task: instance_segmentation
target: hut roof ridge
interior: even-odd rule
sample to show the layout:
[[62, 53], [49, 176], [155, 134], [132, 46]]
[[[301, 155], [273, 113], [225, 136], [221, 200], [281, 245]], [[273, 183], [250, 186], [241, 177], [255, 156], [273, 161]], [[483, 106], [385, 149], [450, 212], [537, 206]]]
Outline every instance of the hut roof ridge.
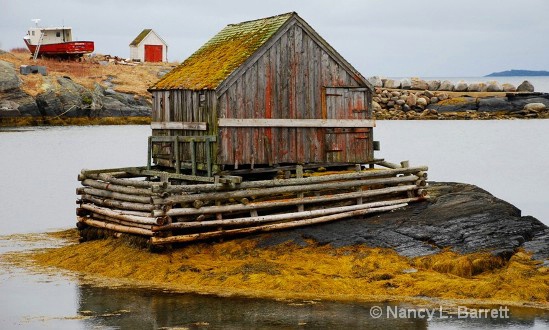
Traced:
[[294, 16], [295, 12], [289, 13], [228, 25], [213, 37], [182, 63], [167, 74], [150, 88], [153, 89], [190, 89], [194, 90], [209, 89], [214, 89], [218, 86], [234, 71], [239, 67], [282, 27], [286, 22]]

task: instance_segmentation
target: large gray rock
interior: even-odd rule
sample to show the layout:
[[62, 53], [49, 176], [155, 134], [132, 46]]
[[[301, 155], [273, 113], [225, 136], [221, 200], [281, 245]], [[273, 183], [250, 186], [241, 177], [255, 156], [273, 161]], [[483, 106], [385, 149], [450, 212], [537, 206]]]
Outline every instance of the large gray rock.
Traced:
[[411, 87], [411, 81], [409, 80], [410, 79], [404, 78], [400, 80], [400, 85], [401, 89], [410, 89]]
[[524, 96], [520, 94], [510, 95], [508, 97], [509, 101], [511, 102], [513, 107], [513, 111], [522, 111], [527, 104], [534, 103], [539, 103], [544, 104], [549, 109], [549, 93], [545, 93], [538, 95], [530, 95]]
[[503, 83], [502, 86], [503, 91], [506, 92], [516, 92], [516, 88], [513, 84], [507, 83]]
[[541, 103], [529, 103], [524, 106], [524, 110], [532, 112], [539, 112], [544, 111], [548, 108], [547, 107], [545, 104]]
[[498, 112], [503, 111], [508, 112], [513, 110], [513, 104], [508, 101], [507, 97], [496, 97], [492, 98], [480, 98], [479, 103], [478, 111], [485, 112]]
[[425, 80], [416, 77], [412, 77], [414, 78], [411, 78], [411, 85], [410, 89], [417, 90], [428, 90], [429, 88], [429, 86]]
[[412, 203], [406, 207], [395, 211], [377, 214], [369, 217], [352, 219], [265, 235], [257, 238], [260, 247], [270, 246], [292, 242], [302, 245], [311, 240], [320, 245], [329, 244], [334, 247], [361, 245], [375, 247], [392, 248], [401, 255], [412, 257], [434, 254], [449, 249], [461, 253], [471, 253], [485, 251], [504, 257], [510, 257], [518, 248], [523, 248], [534, 253], [534, 257], [542, 260], [549, 257], [549, 228], [538, 220], [530, 216], [521, 216], [521, 211], [512, 205], [475, 186], [456, 183], [432, 183], [427, 189], [430, 196], [430, 201]]
[[14, 65], [8, 62], [0, 60], [0, 92], [10, 91], [11, 90], [17, 89], [21, 86], [21, 81], [16, 72]]
[[367, 79], [370, 83], [371, 84], [375, 87], [381, 87], [383, 86], [382, 79], [378, 76], [372, 76]]
[[384, 84], [384, 87], [387, 88], [393, 89], [397, 89], [401, 87], [400, 81], [398, 81], [391, 79], [387, 79]]
[[519, 92], [534, 92], [534, 87], [528, 80], [524, 81], [518, 86], [516, 91]]
[[466, 92], [468, 89], [468, 84], [466, 82], [462, 81], [461, 81], [457, 83], [454, 88], [454, 91], [459, 92]]
[[14, 116], [18, 113], [18, 116], [41, 116], [41, 114], [34, 98], [24, 92], [20, 89], [13, 89], [8, 92], [0, 93], [0, 107], [5, 111], [12, 111], [10, 112], [6, 112], [5, 115]]
[[431, 80], [429, 81], [428, 82], [428, 90], [433, 91], [437, 91], [439, 90], [441, 85], [441, 81], [439, 80]]
[[490, 81], [488, 84], [487, 88], [487, 92], [502, 92], [503, 90], [499, 83], [495, 81]]
[[455, 87], [453, 83], [451, 81], [445, 80], [440, 84], [439, 91], [453, 91]]
[[69, 78], [61, 77], [56, 80], [60, 86], [58, 93], [58, 96], [63, 108], [63, 115], [66, 117], [86, 117], [89, 113], [89, 106], [92, 102], [91, 93], [82, 86], [74, 82]]
[[46, 91], [36, 96], [36, 100], [40, 113], [44, 116], [57, 116], [62, 115], [63, 111], [63, 105], [60, 100], [56, 93], [54, 89], [47, 89]]
[[481, 91], [481, 87], [480, 83], [470, 83], [468, 86], [468, 91], [471, 92], [479, 92]]
[[470, 110], [478, 110], [478, 103], [476, 98], [470, 97], [462, 97], [458, 98], [450, 99], [451, 102], [440, 102], [436, 104], [428, 104], [427, 109], [431, 110], [435, 110], [440, 113], [449, 112], [460, 112]]

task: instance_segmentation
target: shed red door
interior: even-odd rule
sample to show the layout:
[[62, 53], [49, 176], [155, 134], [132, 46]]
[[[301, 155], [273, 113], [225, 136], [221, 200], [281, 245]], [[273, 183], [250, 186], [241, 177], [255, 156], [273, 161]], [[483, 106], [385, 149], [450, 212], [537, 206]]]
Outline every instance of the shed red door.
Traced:
[[162, 62], [163, 55], [162, 52], [162, 45], [144, 45], [145, 57], [144, 55], [145, 61], [146, 62]]

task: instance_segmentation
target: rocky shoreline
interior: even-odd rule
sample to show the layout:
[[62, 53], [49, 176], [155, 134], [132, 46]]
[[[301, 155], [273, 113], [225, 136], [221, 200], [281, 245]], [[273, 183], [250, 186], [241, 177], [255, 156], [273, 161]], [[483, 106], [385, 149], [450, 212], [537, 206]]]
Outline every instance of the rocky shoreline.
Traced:
[[410, 120], [425, 119], [508, 119], [517, 118], [522, 119], [549, 118], [549, 93], [534, 92], [534, 87], [526, 80], [517, 88], [509, 84], [500, 85], [496, 82], [467, 84], [462, 82], [455, 85], [448, 81], [425, 81], [418, 78], [406, 79], [399, 81], [374, 77], [369, 80], [375, 87], [375, 94], [373, 98], [373, 110], [377, 119], [393, 119]]
[[[397, 80], [372, 77], [368, 79], [374, 85], [373, 110], [376, 119], [416, 120], [489, 119], [522, 119], [549, 118], [549, 93], [534, 92], [534, 87], [527, 80], [517, 87], [508, 84], [499, 85], [495, 82], [467, 84], [463, 82], [453, 83], [449, 81], [427, 81], [417, 78]], [[151, 100], [141, 95], [116, 91], [112, 75], [100, 83], [94, 83], [92, 88], [83, 87], [68, 76], [43, 76], [34, 96], [23, 89], [21, 76], [12, 63], [0, 59], [0, 124], [12, 125], [19, 119], [84, 118], [110, 118], [151, 117]], [[159, 75], [166, 72], [159, 70]]]
[[94, 118], [111, 117], [147, 117], [151, 115], [151, 102], [141, 96], [117, 92], [110, 88], [106, 88], [96, 84], [91, 90], [76, 83], [69, 77], [43, 77], [42, 91], [33, 97], [21, 89], [21, 81], [13, 64], [0, 60], [0, 118], [31, 117], [44, 117], [48, 118], [57, 117], [69, 118], [84, 117]]

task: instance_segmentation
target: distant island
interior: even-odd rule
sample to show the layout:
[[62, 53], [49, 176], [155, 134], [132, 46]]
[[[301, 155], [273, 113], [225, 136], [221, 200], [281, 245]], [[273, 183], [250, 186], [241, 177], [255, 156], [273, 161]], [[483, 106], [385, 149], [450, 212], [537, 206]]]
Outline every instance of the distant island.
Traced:
[[492, 73], [485, 76], [486, 77], [499, 77], [518, 76], [549, 76], [549, 71], [542, 71], [520, 70], [506, 70], [508, 71], [496, 72]]

